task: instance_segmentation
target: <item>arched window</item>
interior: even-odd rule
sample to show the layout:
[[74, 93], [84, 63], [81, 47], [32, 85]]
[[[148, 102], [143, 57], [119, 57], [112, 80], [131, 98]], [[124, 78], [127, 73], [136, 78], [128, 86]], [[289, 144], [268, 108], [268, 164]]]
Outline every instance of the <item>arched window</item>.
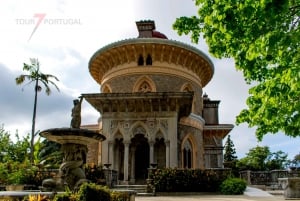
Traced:
[[192, 168], [192, 146], [189, 140], [186, 140], [184, 145], [183, 154], [183, 162], [184, 168]]
[[152, 65], [152, 58], [148, 53], [146, 60], [146, 65]]
[[140, 55], [138, 59], [138, 64], [139, 66], [143, 66], [144, 64], [144, 59], [142, 55]]

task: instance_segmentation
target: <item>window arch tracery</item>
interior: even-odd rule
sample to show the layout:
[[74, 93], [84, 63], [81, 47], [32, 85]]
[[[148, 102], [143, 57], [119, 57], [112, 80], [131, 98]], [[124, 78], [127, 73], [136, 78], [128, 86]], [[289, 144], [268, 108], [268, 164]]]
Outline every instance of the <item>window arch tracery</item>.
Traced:
[[151, 78], [147, 76], [142, 76], [144, 77], [139, 78], [134, 85], [133, 90], [133, 92], [144, 92], [142, 93], [151, 92], [156, 92], [156, 87], [154, 83]]

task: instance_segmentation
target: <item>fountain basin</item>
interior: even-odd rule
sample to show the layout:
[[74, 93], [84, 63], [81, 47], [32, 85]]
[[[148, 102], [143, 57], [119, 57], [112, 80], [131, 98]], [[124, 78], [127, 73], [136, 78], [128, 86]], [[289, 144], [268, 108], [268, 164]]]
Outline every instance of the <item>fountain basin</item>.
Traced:
[[52, 128], [40, 132], [40, 135], [50, 141], [58, 143], [62, 145], [61, 149], [64, 155], [62, 164], [59, 169], [59, 174], [57, 178], [51, 178], [43, 180], [42, 187], [42, 191], [64, 191], [67, 186], [71, 190], [77, 189], [82, 183], [87, 181], [85, 175], [84, 166], [86, 162], [87, 157], [88, 145], [92, 143], [96, 143], [105, 140], [105, 136], [97, 132], [85, 129], [75, 128]]
[[105, 136], [97, 132], [85, 129], [73, 128], [51, 128], [53, 129], [48, 129], [41, 132], [40, 131], [40, 136], [41, 136], [47, 139], [47, 140], [56, 142], [60, 144], [79, 144], [86, 145], [97, 142], [106, 140]]

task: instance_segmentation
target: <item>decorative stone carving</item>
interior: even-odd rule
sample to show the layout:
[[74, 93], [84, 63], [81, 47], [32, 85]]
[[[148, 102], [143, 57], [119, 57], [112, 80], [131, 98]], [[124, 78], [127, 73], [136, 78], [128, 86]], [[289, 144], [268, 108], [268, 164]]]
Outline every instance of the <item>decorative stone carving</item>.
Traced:
[[116, 120], [111, 120], [110, 122], [110, 126], [109, 131], [110, 129], [110, 134], [116, 133], [115, 132], [118, 126], [118, 121]]
[[159, 121], [161, 128], [165, 129], [163, 130], [166, 131], [168, 130], [168, 121], [164, 119], [163, 119], [159, 120]]
[[45, 190], [52, 190], [61, 191], [65, 190], [65, 186], [67, 186], [71, 189], [75, 189], [82, 183], [87, 181], [86, 178], [85, 173], [83, 169], [83, 165], [85, 164], [86, 160], [87, 147], [86, 145], [74, 144], [63, 144], [62, 146], [62, 150], [64, 154], [63, 162], [60, 167], [59, 170], [59, 177], [56, 179], [47, 179], [43, 181], [42, 185]]
[[300, 177], [291, 177], [287, 178], [280, 178], [278, 179], [279, 183], [284, 191], [284, 195], [285, 199], [296, 199], [300, 198]]
[[135, 128], [132, 133], [133, 133], [133, 137], [134, 136], [137, 134], [142, 134], [146, 135], [146, 130], [141, 126], [139, 126]]
[[78, 99], [73, 100], [74, 107], [73, 107], [71, 116], [72, 116], [71, 124], [71, 128], [80, 128], [81, 122], [81, 105], [83, 98], [84, 97], [79, 97], [79, 101]]

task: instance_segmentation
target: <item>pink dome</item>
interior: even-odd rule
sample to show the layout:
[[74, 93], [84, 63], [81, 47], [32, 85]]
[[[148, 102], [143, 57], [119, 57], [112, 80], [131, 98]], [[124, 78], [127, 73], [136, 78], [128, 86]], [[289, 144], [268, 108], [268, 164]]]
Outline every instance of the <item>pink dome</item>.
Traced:
[[153, 38], [157, 38], [168, 39], [163, 33], [153, 30], [152, 32], [152, 36]]

